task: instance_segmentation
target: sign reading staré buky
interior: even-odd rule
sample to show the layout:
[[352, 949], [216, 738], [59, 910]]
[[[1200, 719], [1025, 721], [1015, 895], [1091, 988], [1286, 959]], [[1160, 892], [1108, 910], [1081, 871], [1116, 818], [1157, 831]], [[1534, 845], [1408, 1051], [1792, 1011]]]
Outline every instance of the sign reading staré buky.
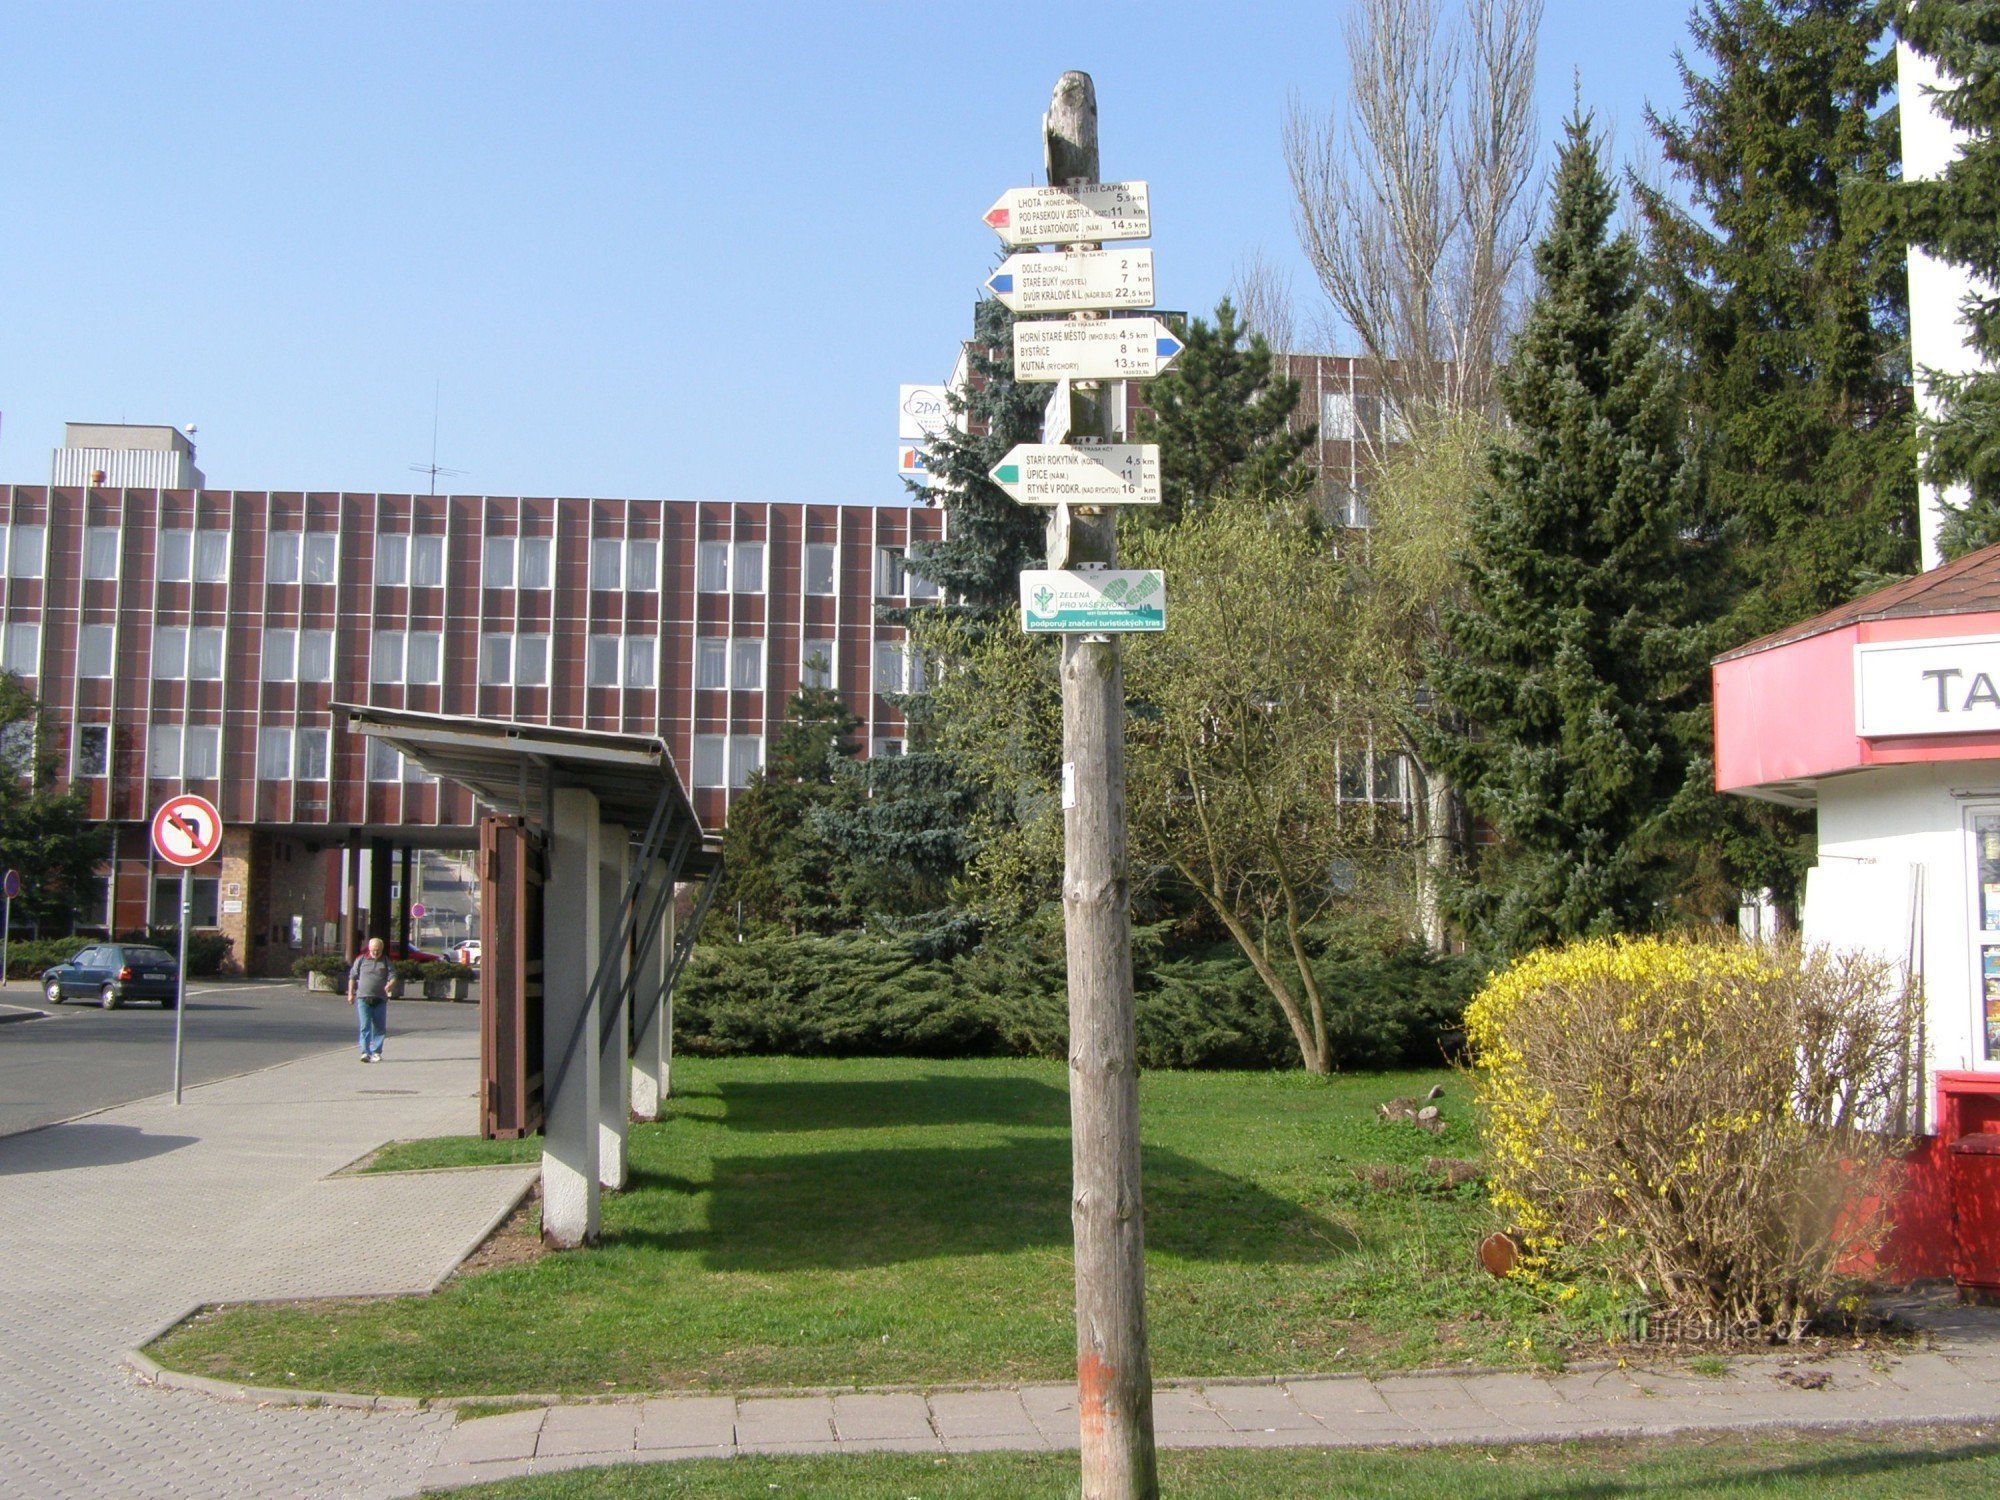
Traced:
[[1010, 310], [1020, 313], [1089, 309], [1150, 308], [1155, 302], [1153, 254], [1150, 249], [1011, 254], [987, 279], [986, 288]]

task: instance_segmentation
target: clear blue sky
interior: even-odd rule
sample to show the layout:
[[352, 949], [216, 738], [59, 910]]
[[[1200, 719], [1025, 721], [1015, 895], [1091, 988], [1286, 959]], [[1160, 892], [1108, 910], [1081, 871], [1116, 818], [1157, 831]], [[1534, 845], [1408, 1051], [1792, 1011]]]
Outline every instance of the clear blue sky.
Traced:
[[[894, 502], [896, 384], [945, 377], [998, 244], [979, 216], [1001, 191], [1040, 172], [1038, 119], [1063, 68], [1089, 70], [1099, 90], [1104, 175], [1151, 181], [1161, 305], [1206, 311], [1253, 249], [1292, 269], [1304, 311], [1319, 299], [1293, 239], [1278, 131], [1289, 93], [1329, 107], [1344, 83], [1343, 4], [1212, 4], [376, 4], [17, 4], [0, 34], [0, 481], [43, 482], [64, 420], [198, 423], [199, 459], [215, 487], [422, 490], [440, 386], [439, 463], [469, 472], [440, 484], [460, 492]], [[1549, 0], [1540, 56], [1544, 135], [1570, 106], [1573, 72], [1624, 159], [1643, 147], [1644, 103], [1678, 104], [1672, 52], [1685, 41], [1685, 7], [1670, 0]]]

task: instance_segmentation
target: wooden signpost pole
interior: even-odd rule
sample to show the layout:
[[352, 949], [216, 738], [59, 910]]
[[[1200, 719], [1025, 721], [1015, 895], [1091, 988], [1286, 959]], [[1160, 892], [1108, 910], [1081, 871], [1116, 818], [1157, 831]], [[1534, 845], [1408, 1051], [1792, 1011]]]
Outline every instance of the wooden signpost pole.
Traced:
[[[1065, 810], [1064, 900], [1070, 1013], [1070, 1092], [1073, 1146], [1073, 1221], [1082, 1489], [1085, 1500], [1153, 1500], [1158, 1490], [1144, 1296], [1144, 1254], [1136, 1057], [1125, 832], [1124, 707], [1119, 645], [1115, 635], [1064, 635], [1061, 666], [1065, 779], [1074, 796]], [[1097, 110], [1090, 76], [1072, 71], [1060, 78], [1044, 126], [1050, 186], [1098, 182]], [[1060, 505], [1050, 521], [1050, 568], [1082, 569], [1115, 565], [1115, 511], [1081, 512]], [[1080, 384], [1071, 413], [1071, 441], [1113, 438], [1107, 390]]]

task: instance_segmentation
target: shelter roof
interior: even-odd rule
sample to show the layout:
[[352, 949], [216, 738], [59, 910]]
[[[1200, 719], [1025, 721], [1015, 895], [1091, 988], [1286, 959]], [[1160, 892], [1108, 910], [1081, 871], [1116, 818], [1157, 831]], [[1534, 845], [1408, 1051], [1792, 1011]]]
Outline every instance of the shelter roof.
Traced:
[[2000, 544], [1968, 554], [1946, 565], [1874, 591], [1835, 608], [1735, 648], [1714, 658], [1719, 663], [1792, 643], [1863, 621], [1941, 616], [2000, 611]]

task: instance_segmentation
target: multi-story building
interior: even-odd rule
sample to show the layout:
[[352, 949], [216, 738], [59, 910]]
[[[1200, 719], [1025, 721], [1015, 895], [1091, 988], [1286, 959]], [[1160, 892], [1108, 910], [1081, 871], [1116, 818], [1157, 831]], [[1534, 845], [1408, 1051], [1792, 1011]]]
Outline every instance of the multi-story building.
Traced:
[[99, 486], [100, 462], [81, 484], [0, 486], [0, 665], [22, 677], [44, 705], [42, 749], [118, 833], [114, 855], [80, 928], [119, 931], [174, 919], [178, 883], [153, 863], [147, 821], [161, 798], [183, 788], [210, 797], [230, 827], [218, 866], [195, 880], [194, 925], [221, 929], [249, 973], [283, 971], [299, 949], [342, 942], [341, 861], [367, 848], [462, 847], [476, 843], [476, 807], [462, 787], [440, 786], [377, 745], [350, 735], [332, 706], [347, 703], [653, 735], [665, 740], [705, 824], [719, 827], [732, 791], [747, 784], [800, 684], [831, 685], [863, 723], [867, 754], [900, 754], [905, 724], [888, 696], [916, 685], [921, 668], [879, 610], [936, 596], [903, 565], [908, 546], [942, 535], [941, 513], [898, 506], [242, 491]]

